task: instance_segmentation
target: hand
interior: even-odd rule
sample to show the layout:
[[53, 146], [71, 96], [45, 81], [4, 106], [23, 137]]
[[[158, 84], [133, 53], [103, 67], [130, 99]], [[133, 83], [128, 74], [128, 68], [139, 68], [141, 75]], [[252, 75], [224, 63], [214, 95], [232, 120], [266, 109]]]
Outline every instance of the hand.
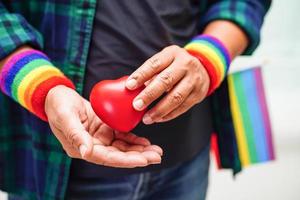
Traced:
[[145, 83], [146, 87], [133, 101], [133, 105], [136, 110], [142, 110], [166, 92], [168, 94], [150, 110], [144, 115], [143, 120], [144, 124], [150, 124], [154, 122], [164, 122], [175, 118], [190, 109], [191, 107], [200, 102], [205, 98], [210, 84], [209, 77], [205, 69], [200, 62], [200, 61], [191, 55], [184, 49], [177, 46], [169, 46], [149, 59], [140, 67], [130, 75], [126, 83], [126, 87], [129, 89], [135, 89]]
[[80, 158], [93, 163], [107, 166], [128, 168], [147, 165], [161, 162], [162, 150], [160, 147], [153, 145], [145, 138], [139, 137], [131, 133], [126, 133], [116, 132], [102, 122], [95, 114], [91, 107], [90, 103], [84, 99], [77, 93], [75, 91], [64, 86], [56, 86], [50, 90], [46, 98], [45, 109], [51, 129], [62, 145], [67, 154], [73, 158]]

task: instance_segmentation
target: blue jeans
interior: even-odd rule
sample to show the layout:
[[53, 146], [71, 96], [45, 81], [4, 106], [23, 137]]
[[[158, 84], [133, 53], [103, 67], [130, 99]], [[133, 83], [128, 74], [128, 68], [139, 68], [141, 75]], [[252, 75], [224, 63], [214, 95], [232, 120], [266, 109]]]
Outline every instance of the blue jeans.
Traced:
[[[66, 196], [66, 200], [203, 200], [205, 199], [208, 183], [209, 157], [209, 145], [204, 150], [199, 153], [194, 159], [177, 165], [173, 167], [154, 172], [149, 172], [125, 176], [116, 178], [90, 179], [74, 181], [69, 184]], [[22, 200], [22, 198], [14, 196], [9, 196], [9, 200]]]
[[203, 200], [205, 199], [208, 183], [209, 157], [209, 145], [193, 159], [170, 168], [165, 169], [155, 172], [149, 172], [124, 176], [126, 177], [96, 179], [92, 180], [90, 179], [74, 181], [69, 185], [66, 199], [71, 200]]

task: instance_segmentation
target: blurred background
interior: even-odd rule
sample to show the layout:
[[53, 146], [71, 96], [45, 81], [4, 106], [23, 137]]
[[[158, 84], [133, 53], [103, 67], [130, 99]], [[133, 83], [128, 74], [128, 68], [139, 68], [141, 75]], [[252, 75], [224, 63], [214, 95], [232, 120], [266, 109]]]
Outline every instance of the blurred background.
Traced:
[[[253, 56], [249, 57], [243, 57], [236, 59], [232, 66], [234, 71], [247, 67], [258, 65], [262, 65], [267, 98], [272, 121], [277, 160], [273, 162], [255, 165], [247, 168], [233, 179], [231, 172], [226, 170], [218, 171], [215, 166], [213, 158], [210, 173], [210, 185], [208, 193], [208, 200], [263, 200], [267, 199], [278, 200], [300, 200], [300, 96], [300, 13], [299, 15], [300, 4], [300, 0], [275, 0], [266, 18], [262, 33], [262, 40], [260, 46]], [[6, 200], [6, 195], [0, 192], [0, 200]]]
[[208, 195], [208, 200], [263, 200], [267, 199], [278, 200], [300, 200], [300, 93], [300, 15], [299, 11], [300, 7], [300, 0], [275, 0], [266, 18], [262, 33], [262, 41], [254, 56], [248, 57], [242, 57], [236, 60], [231, 67], [233, 71], [243, 68], [256, 65], [262, 65], [266, 93], [272, 122], [274, 139], [277, 159], [273, 162], [255, 165], [247, 168], [234, 179], [230, 171], [217, 171], [212, 158], [210, 177], [210, 185]]

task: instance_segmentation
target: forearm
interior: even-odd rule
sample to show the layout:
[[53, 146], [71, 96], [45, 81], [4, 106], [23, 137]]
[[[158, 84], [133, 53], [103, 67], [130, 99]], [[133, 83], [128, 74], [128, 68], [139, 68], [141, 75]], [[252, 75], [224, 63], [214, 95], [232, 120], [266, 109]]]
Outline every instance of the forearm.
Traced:
[[248, 45], [249, 42], [247, 36], [242, 30], [242, 29], [233, 23], [229, 21], [221, 20], [217, 20], [219, 21], [214, 21], [208, 24], [205, 29], [203, 33], [206, 34], [213, 36], [219, 39], [224, 45], [227, 49], [230, 55], [231, 59], [232, 59], [241, 54], [242, 54]]

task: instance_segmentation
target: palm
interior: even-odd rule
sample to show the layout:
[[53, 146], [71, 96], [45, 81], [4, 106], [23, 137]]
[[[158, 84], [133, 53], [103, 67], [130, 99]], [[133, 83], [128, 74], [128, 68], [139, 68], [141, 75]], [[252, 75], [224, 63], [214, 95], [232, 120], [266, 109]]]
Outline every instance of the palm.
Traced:
[[[86, 114], [82, 118], [82, 123], [87, 131], [88, 131], [93, 138], [93, 142], [94, 146], [90, 161], [98, 164], [119, 167], [125, 167], [129, 164], [130, 165], [136, 163], [137, 165], [144, 166], [153, 163], [159, 162], [162, 151], [160, 147], [153, 145], [145, 138], [139, 137], [131, 133], [124, 133], [115, 131], [101, 121], [95, 114], [91, 107], [89, 102], [85, 101], [85, 106]], [[99, 157], [101, 157], [102, 162], [99, 162]]]
[[[59, 91], [55, 91], [55, 94], [49, 97], [49, 102], [46, 102], [46, 109], [50, 126], [55, 135], [59, 140], [70, 157], [77, 158], [82, 158], [78, 150], [80, 141], [85, 140], [89, 145], [89, 150], [83, 159], [96, 164], [117, 167], [131, 167], [144, 166], [156, 163], [160, 163], [161, 159], [162, 151], [160, 147], [153, 145], [145, 138], [139, 137], [131, 133], [123, 133], [115, 131], [101, 121], [94, 112], [89, 102], [84, 99], [74, 91], [60, 87]], [[54, 117], [54, 121], [50, 119]]]

